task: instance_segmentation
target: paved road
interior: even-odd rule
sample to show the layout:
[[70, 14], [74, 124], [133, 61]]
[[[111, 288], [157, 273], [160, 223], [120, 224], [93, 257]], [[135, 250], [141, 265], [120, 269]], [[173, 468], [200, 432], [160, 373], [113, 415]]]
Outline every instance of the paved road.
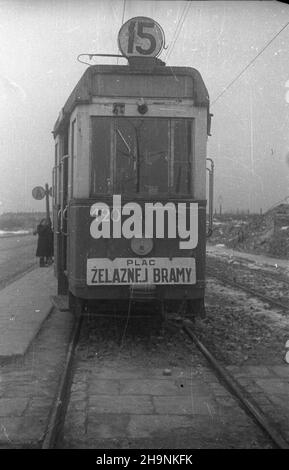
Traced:
[[19, 236], [4, 238], [0, 237], [0, 289], [4, 287], [12, 280], [19, 275], [35, 265], [36, 265], [37, 260], [35, 256], [37, 243], [37, 237], [30, 235], [25, 236]]

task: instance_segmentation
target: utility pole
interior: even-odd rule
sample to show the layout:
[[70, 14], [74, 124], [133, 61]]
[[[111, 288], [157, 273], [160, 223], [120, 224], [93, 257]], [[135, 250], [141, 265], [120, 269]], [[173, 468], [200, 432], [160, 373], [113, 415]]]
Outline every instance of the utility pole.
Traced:
[[50, 214], [49, 199], [50, 192], [49, 191], [49, 186], [47, 182], [45, 185], [45, 190], [46, 206], [46, 218], [47, 222], [48, 222], [50, 218]]

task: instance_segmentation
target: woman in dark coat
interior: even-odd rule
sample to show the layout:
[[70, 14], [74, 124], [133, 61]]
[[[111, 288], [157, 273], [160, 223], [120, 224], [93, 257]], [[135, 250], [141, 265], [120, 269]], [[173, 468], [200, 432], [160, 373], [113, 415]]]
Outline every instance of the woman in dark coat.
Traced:
[[34, 231], [34, 234], [38, 234], [38, 242], [37, 247], [36, 256], [40, 258], [40, 268], [51, 264], [53, 255], [53, 232], [51, 227], [51, 223], [50, 219], [42, 219], [40, 223], [37, 227], [36, 231]]

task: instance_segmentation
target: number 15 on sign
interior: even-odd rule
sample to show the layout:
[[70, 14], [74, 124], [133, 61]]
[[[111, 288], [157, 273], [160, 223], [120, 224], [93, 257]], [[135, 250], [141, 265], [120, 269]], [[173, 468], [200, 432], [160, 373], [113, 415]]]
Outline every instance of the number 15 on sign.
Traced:
[[150, 18], [144, 17], [135, 17], [127, 21], [120, 29], [118, 37], [118, 42], [119, 48], [123, 55], [127, 57], [133, 56], [140, 57], [156, 57], [161, 51], [164, 45], [164, 34], [160, 25], [155, 21]]

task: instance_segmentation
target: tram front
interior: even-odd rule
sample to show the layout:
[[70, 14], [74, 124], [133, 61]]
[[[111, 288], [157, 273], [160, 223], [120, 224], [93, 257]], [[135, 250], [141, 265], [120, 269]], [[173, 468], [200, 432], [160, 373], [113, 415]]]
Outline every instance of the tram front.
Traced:
[[[144, 57], [133, 49], [129, 35], [134, 22], [134, 38], [151, 26], [139, 26], [150, 22], [134, 18], [122, 27], [128, 31], [127, 40], [119, 39], [122, 48], [126, 47], [127, 65], [101, 65], [89, 67], [67, 102], [64, 111], [69, 138], [67, 217], [67, 233], [66, 259], [67, 284], [72, 304], [78, 301], [99, 306], [109, 301], [118, 302], [153, 300], [169, 309], [185, 303], [192, 310], [199, 311], [203, 304], [205, 277], [206, 215], [206, 146], [209, 129], [209, 100], [206, 88], [198, 71], [188, 67], [168, 67], [151, 53]], [[146, 36], [140, 49], [147, 51], [151, 40]], [[63, 131], [60, 120], [56, 126]]]

